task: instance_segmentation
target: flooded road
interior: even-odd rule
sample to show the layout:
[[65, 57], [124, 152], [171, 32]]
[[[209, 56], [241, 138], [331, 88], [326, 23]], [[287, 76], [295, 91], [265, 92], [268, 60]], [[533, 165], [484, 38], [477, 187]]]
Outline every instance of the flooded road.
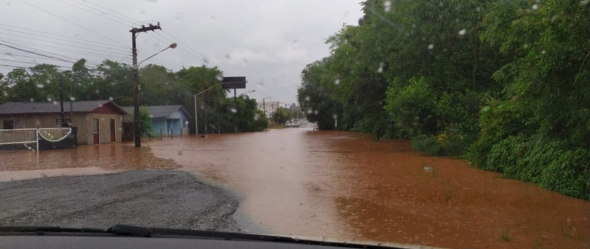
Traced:
[[[391, 141], [374, 142], [371, 137], [349, 132], [320, 132], [302, 128], [253, 133], [212, 135], [205, 139], [197, 139], [193, 136], [180, 139], [157, 141], [146, 141], [141, 149], [119, 144], [80, 147], [72, 150], [39, 152], [40, 165], [36, 164], [35, 153], [0, 153], [0, 181], [57, 175], [94, 174], [145, 168], [167, 168], [187, 171], [214, 185], [221, 186], [235, 193], [241, 199], [237, 214], [243, 217], [246, 231], [345, 240], [379, 241], [456, 248], [587, 248], [590, 239], [589, 222], [590, 203], [544, 190], [535, 185], [501, 178], [499, 174], [471, 168], [466, 161], [426, 156], [413, 152], [407, 142]], [[425, 171], [424, 167], [431, 167], [432, 171]]]
[[[589, 235], [589, 202], [563, 196], [540, 188], [536, 185], [500, 178], [500, 174], [474, 169], [462, 160], [426, 156], [413, 152], [407, 142], [389, 141], [374, 142], [371, 137], [349, 132], [319, 132], [301, 128], [276, 130], [258, 133], [213, 135], [205, 139], [192, 139], [157, 141], [148, 143], [156, 157], [172, 159], [189, 171], [206, 178], [239, 194], [243, 198], [238, 211], [246, 215], [266, 232], [284, 234], [353, 240], [383, 241], [455, 248], [573, 248], [588, 247]], [[431, 167], [433, 171], [425, 171], [424, 167]]]

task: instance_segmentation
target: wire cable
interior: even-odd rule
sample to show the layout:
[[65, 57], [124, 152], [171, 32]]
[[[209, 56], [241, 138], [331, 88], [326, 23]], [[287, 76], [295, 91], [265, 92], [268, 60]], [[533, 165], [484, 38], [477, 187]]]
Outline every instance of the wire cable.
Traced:
[[[62, 0], [56, 0], [58, 1], [71, 6], [94, 14], [100, 16], [104, 18], [112, 21], [118, 23], [127, 27], [131, 27], [132, 29], [132, 24], [126, 24], [116, 20], [110, 18], [104, 15], [99, 14], [101, 13], [96, 13], [92, 11], [85, 9], [79, 6], [74, 5], [66, 2]], [[103, 12], [103, 13], [107, 14], [104, 12]]]
[[[85, 43], [92, 43], [104, 45], [117, 48], [129, 50], [130, 48], [126, 46], [116, 45], [105, 43], [90, 40], [74, 37], [57, 34], [41, 31], [10, 25], [0, 23], [1, 26], [4, 26], [12, 28], [30, 31], [36, 32], [35, 33], [35, 34], [19, 31], [13, 29], [5, 28], [0, 27], [0, 29], [9, 30], [15, 32], [29, 34], [37, 36], [42, 36], [36, 33], [40, 33], [54, 36], [63, 37], [68, 39], [70, 40], [65, 40], [63, 41], [76, 40], [82, 41]], [[58, 38], [46, 37], [52, 39], [56, 39]], [[59, 39], [62, 40], [64, 39]]]
[[[0, 43], [0, 45], [13, 49], [23, 52], [29, 53], [45, 57], [57, 60], [74, 64], [75, 62], [63, 59], [55, 56], [47, 55], [43, 53], [32, 51], [28, 49], [24, 49], [20, 48], [10, 45], [2, 43]], [[65, 57], [67, 56], [62, 56]], [[93, 67], [95, 66], [90, 66]]]
[[[35, 43], [20, 41], [16, 40], [10, 40], [2, 38], [0, 38], [0, 41], [13, 45], [22, 44], [20, 43], [29, 44], [26, 46], [31, 46], [47, 48], [54, 50], [57, 50], [74, 52], [86, 55], [97, 57], [102, 59], [103, 58], [109, 58], [112, 56], [119, 56], [122, 54], [119, 54], [107, 56], [103, 54], [88, 52], [83, 51], [79, 50], [70, 49], [53, 46], [45, 45], [39, 45]], [[78, 60], [74, 58], [73, 58], [71, 59]]]
[[78, 27], [90, 32], [101, 37], [102, 37], [115, 43], [120, 43], [110, 38], [92, 30], [84, 27], [74, 22], [68, 20], [64, 18], [38, 7], [23, 0], [18, 0], [37, 9], [41, 11], [51, 15]]
[[[24, 36], [15, 35], [7, 33], [0, 32], [0, 35], [6, 35], [11, 37], [15, 37], [24, 38], [28, 40], [32, 40], [40, 42], [48, 43], [52, 44], [61, 45], [69, 47], [73, 47], [80, 48], [87, 50], [100, 52], [105, 53], [116, 53], [112, 51], [101, 50], [92, 48], [91, 48], [63, 43], [56, 42], [45, 40], [40, 39], [36, 38], [32, 38]], [[95, 46], [93, 45], [89, 45], [90, 47]], [[4, 39], [10, 39], [8, 37]], [[128, 52], [130, 51], [126, 51], [124, 52]]]

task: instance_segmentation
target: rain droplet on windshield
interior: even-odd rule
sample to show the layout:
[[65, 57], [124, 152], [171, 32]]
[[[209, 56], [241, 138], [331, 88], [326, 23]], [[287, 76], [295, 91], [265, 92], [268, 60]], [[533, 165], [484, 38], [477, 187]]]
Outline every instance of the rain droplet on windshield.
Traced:
[[222, 81], [223, 80], [223, 76], [221, 74], [217, 74], [219, 75], [216, 75], [216, 79], [219, 81]]
[[391, 2], [392, 1], [388, 0], [383, 3], [384, 7], [384, 11], [386, 12], [389, 12], [391, 9]]
[[[541, 51], [542, 54], [546, 54], [546, 51], [544, 50]], [[589, 1], [590, 1], [590, 0], [589, 0]]]
[[305, 101], [310, 101], [310, 97], [308, 96], [306, 96], [305, 99]]
[[75, 97], [70, 97], [71, 102], [72, 101], [75, 101]]
[[47, 100], [48, 102], [52, 102], [52, 98], [50, 97], [48, 97]]
[[44, 86], [45, 85], [39, 83], [35, 85], [39, 88], [43, 88]]
[[538, 5], [536, 4], [535, 3], [532, 7], [532, 10], [537, 10], [538, 9]]
[[379, 67], [377, 71], [378, 73], [382, 73], [383, 71], [383, 62], [381, 62]]
[[315, 115], [319, 114], [319, 112], [320, 111], [316, 110], [314, 112]]
[[34, 99], [32, 98], [30, 98], [30, 102], [34, 102]]
[[337, 85], [341, 84], [340, 83], [340, 80], [338, 79], [336, 79], [334, 83]]
[[434, 44], [430, 44], [429, 46], [428, 44], [428, 49], [431, 50], [434, 48]]
[[231, 108], [231, 112], [234, 113], [238, 112], [237, 111], [235, 108]]
[[113, 97], [109, 97], [109, 100], [112, 101], [114, 100]]
[[313, 110], [312, 109], [308, 109], [307, 112], [307, 114], [312, 114], [313, 112]]
[[260, 116], [259, 114], [255, 114], [254, 116], [254, 120], [259, 120]]
[[56, 101], [51, 102], [55, 105], [57, 105], [59, 103]]
[[463, 29], [459, 31], [458, 34], [462, 36], [466, 34], [467, 30], [466, 32], [466, 29]]

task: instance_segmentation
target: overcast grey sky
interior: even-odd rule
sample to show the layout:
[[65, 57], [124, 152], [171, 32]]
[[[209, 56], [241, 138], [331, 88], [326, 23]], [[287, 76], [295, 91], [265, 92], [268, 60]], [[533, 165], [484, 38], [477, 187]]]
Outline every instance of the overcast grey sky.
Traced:
[[[328, 55], [329, 51], [324, 41], [341, 28], [343, 24], [355, 24], [362, 15], [360, 0], [219, 0], [212, 1], [180, 0], [169, 1], [157, 0], [0, 0], [0, 41], [13, 44], [39, 52], [45, 52], [77, 59], [84, 57], [94, 65], [107, 58], [131, 64], [130, 50], [131, 42], [130, 27], [146, 21], [160, 22], [163, 30], [148, 34], [142, 33], [138, 37], [139, 62], [176, 41], [178, 49], [166, 51], [143, 64], [154, 63], [176, 70], [185, 67], [203, 65], [206, 60], [209, 66], [218, 66], [228, 76], [246, 76], [248, 80], [247, 89], [237, 92], [257, 91], [248, 95], [259, 100], [263, 97], [272, 96], [273, 100], [289, 103], [296, 102], [296, 90], [300, 84], [300, 73], [305, 65]], [[0, 46], [1, 64], [31, 66], [30, 62], [49, 63], [71, 68], [69, 63], [30, 57], [40, 57]], [[0, 68], [0, 72], [7, 73], [10, 69]]]

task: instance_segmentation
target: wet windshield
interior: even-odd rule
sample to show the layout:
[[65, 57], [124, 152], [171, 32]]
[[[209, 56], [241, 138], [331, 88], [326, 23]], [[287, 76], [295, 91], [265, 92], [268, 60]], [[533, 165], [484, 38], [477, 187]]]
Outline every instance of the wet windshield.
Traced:
[[0, 226], [51, 226], [107, 228], [115, 224], [291, 236], [301, 238], [376, 244], [452, 248], [588, 248], [590, 236], [590, 0], [416, 0], [194, 1], [2, 0], [0, 14]]

